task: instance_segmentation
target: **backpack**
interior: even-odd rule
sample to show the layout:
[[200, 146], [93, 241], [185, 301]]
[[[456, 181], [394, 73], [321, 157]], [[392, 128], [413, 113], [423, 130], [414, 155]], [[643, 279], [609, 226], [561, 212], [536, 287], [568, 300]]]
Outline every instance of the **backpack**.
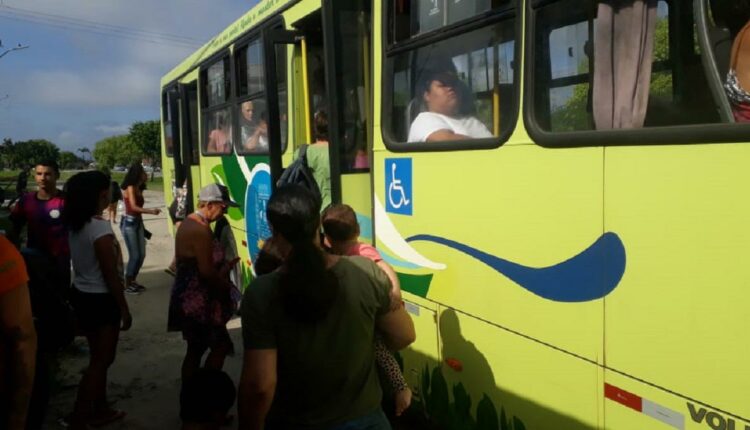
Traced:
[[275, 185], [278, 187], [291, 184], [299, 185], [311, 191], [314, 195], [319, 203], [322, 201], [321, 193], [312, 171], [307, 162], [306, 152], [309, 145], [303, 144], [299, 149], [298, 157], [285, 169]]

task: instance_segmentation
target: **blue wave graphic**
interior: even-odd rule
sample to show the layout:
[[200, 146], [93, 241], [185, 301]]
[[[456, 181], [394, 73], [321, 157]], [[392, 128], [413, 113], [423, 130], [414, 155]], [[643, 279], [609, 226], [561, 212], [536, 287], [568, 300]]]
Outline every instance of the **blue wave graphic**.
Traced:
[[532, 293], [549, 300], [561, 302], [584, 302], [603, 298], [617, 287], [625, 271], [626, 259], [625, 247], [618, 235], [612, 232], [606, 232], [589, 247], [577, 255], [563, 262], [544, 268], [527, 267], [486, 253], [455, 241], [431, 235], [416, 235], [406, 239], [408, 242], [425, 241], [441, 244], [460, 251], [482, 262]]

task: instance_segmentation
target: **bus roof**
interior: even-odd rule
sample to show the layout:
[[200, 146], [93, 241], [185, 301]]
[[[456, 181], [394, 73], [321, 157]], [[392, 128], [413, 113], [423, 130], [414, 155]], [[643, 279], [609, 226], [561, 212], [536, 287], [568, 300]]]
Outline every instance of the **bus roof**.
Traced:
[[198, 66], [203, 61], [226, 47], [230, 44], [239, 36], [243, 34], [256, 25], [287, 5], [295, 2], [298, 0], [260, 0], [258, 4], [189, 56], [165, 75], [161, 78], [161, 88], [174, 81], [187, 72]]

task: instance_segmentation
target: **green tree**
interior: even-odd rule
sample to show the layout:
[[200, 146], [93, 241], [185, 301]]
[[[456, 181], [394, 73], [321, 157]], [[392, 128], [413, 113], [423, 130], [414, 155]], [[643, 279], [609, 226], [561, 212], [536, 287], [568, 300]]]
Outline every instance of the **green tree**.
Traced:
[[83, 168], [86, 164], [85, 160], [79, 157], [72, 152], [68, 151], [61, 151], [59, 157], [59, 162], [60, 168], [65, 169], [79, 169]]
[[13, 146], [11, 161], [11, 168], [15, 168], [19, 169], [28, 167], [44, 160], [53, 160], [58, 161], [60, 153], [59, 148], [53, 143], [43, 139], [32, 140], [16, 142]]
[[11, 168], [12, 166], [11, 160], [14, 149], [14, 144], [11, 138], [4, 138], [2, 144], [0, 147], [0, 168]]
[[100, 168], [101, 167], [111, 168], [116, 165], [128, 165], [141, 158], [140, 152], [130, 140], [128, 135], [120, 135], [106, 138], [99, 141], [95, 145], [93, 156]]
[[[153, 121], [137, 122], [132, 125], [129, 131], [129, 138], [139, 150], [144, 157], [150, 160], [152, 166], [156, 167], [161, 165], [160, 127], [158, 120], [151, 120]], [[153, 181], [153, 172], [152, 179]]]

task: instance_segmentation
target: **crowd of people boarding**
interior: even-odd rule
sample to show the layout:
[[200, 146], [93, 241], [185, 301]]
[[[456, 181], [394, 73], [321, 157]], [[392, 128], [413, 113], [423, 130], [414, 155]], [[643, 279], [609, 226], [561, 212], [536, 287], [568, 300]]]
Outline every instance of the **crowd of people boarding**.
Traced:
[[[359, 227], [353, 211], [346, 205], [328, 205], [323, 209], [320, 196], [296, 184], [277, 188], [267, 205], [267, 217], [273, 231], [253, 265], [256, 275], [249, 286], [235, 285], [229, 275], [239, 260], [226, 255], [214, 227], [235, 204], [225, 186], [209, 183], [198, 192], [196, 211], [179, 216], [176, 232], [174, 261], [169, 270], [174, 276], [168, 310], [168, 331], [180, 331], [187, 347], [181, 368], [180, 415], [183, 429], [215, 429], [229, 425], [243, 429], [387, 429], [391, 427], [381, 407], [381, 374], [396, 403], [390, 406], [400, 415], [409, 405], [412, 396], [391, 351], [399, 350], [415, 340], [414, 326], [403, 305], [397, 276], [372, 246], [358, 242]], [[141, 214], [160, 214], [159, 208], [144, 208], [145, 173], [139, 162], [132, 165], [120, 187], [103, 171], [83, 171], [72, 176], [61, 190], [57, 184], [61, 174], [55, 161], [42, 161], [32, 168], [38, 190], [23, 194], [10, 212], [11, 226], [0, 234], [0, 428], [14, 430], [43, 428], [50, 391], [50, 366], [60, 350], [76, 336], [85, 336], [90, 360], [79, 382], [76, 399], [58, 425], [74, 430], [102, 427], [121, 420], [127, 415], [107, 398], [108, 373], [114, 362], [121, 333], [139, 322], [130, 309], [127, 296], [147, 290], [136, 280], [145, 258], [147, 233]], [[238, 385], [222, 370], [227, 357], [235, 350], [226, 325], [238, 312], [241, 316], [243, 344], [242, 370]], [[121, 191], [125, 209], [119, 223], [128, 258], [126, 262], [114, 228], [117, 191]], [[228, 413], [236, 401], [238, 414], [237, 420]]]

